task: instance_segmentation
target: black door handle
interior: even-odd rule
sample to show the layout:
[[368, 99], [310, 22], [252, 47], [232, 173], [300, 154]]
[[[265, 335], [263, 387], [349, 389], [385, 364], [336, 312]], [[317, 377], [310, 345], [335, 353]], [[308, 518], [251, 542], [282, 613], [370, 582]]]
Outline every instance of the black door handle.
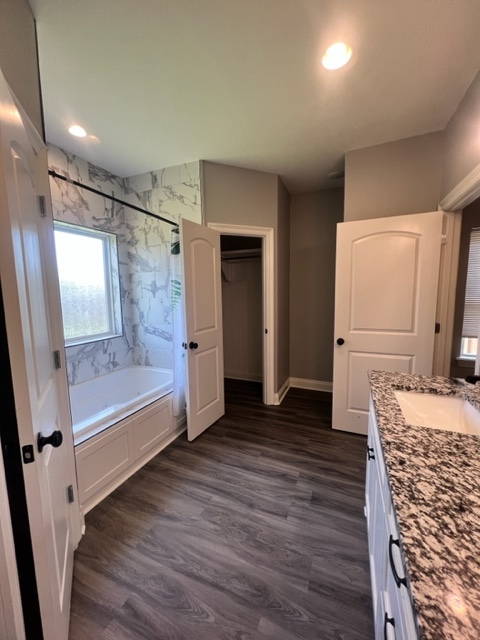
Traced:
[[50, 436], [44, 437], [40, 431], [37, 437], [37, 450], [41, 453], [46, 445], [50, 445], [55, 448], [57, 448], [62, 445], [63, 439], [63, 435], [61, 431], [55, 430]]
[[198, 343], [191, 341], [189, 344], [189, 348], [193, 350], [198, 348]]
[[388, 550], [389, 561], [392, 573], [397, 587], [400, 588], [401, 584], [407, 587], [407, 582], [406, 577], [401, 577], [399, 576], [395, 566], [392, 549], [392, 545], [396, 545], [399, 549], [400, 547], [399, 539], [394, 539], [392, 535], [389, 536]]
[[342, 346], [345, 342], [346, 341], [342, 338], [339, 338], [337, 340], [336, 339], [337, 345]]

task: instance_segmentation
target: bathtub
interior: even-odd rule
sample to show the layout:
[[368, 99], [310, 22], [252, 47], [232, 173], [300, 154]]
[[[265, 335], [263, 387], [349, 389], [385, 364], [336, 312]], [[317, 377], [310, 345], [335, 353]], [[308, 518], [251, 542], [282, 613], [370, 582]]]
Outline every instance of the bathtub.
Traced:
[[70, 387], [70, 399], [75, 446], [97, 434], [173, 391], [173, 370], [144, 366], [129, 366]]

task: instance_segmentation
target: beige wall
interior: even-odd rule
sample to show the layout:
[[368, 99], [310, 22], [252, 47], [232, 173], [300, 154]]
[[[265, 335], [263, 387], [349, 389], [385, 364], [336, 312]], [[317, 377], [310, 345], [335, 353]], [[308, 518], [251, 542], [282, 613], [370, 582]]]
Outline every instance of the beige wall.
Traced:
[[277, 229], [277, 250], [276, 254], [277, 264], [277, 297], [276, 320], [277, 362], [277, 369], [276, 388], [280, 390], [290, 375], [290, 351], [289, 347], [290, 337], [290, 195], [280, 179], [278, 179], [278, 206]]
[[420, 136], [416, 136], [384, 144], [346, 152], [345, 160], [345, 221], [365, 219], [431, 211], [436, 210], [441, 198], [441, 192], [444, 137], [443, 131]]
[[27, 0], [0, 0], [0, 68], [8, 84], [38, 132], [43, 136], [42, 112], [37, 59], [35, 25], [34, 18]]
[[445, 157], [442, 184], [442, 197], [448, 193], [480, 163], [480, 71], [474, 79], [447, 126], [445, 130]]
[[337, 188], [328, 190], [291, 196], [290, 220], [291, 277], [290, 288], [290, 376], [310, 380], [331, 382], [333, 378], [333, 346], [336, 224], [343, 221], [343, 189]]

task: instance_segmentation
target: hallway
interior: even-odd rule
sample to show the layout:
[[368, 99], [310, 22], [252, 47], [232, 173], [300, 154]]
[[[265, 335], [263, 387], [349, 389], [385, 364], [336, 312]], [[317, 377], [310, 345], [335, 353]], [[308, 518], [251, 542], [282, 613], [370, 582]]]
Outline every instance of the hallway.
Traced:
[[262, 405], [260, 384], [226, 380], [226, 415], [194, 442], [188, 443], [184, 434], [86, 515], [86, 532], [77, 551], [74, 575], [70, 640], [221, 640], [334, 640], [370, 640], [373, 636], [370, 581], [364, 513], [365, 437], [330, 431], [331, 394], [292, 389], [279, 408]]

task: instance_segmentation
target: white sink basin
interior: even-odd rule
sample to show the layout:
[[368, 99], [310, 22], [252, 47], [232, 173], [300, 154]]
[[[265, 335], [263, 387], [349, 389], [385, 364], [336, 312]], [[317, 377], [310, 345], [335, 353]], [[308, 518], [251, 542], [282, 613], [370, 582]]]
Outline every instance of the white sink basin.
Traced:
[[409, 391], [393, 391], [399, 404], [406, 422], [411, 425], [428, 427], [451, 431], [480, 435], [480, 413], [467, 401], [462, 398], [425, 393], [420, 393]]

